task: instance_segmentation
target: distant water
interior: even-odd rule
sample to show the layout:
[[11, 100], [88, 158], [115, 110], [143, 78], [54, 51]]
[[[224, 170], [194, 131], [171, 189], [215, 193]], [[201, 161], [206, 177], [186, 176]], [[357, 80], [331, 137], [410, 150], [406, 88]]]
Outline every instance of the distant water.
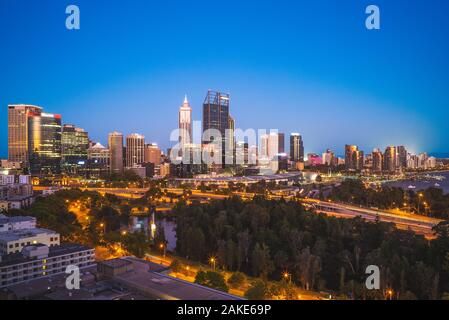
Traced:
[[[440, 173], [431, 173], [431, 175], [443, 176], [447, 178], [441, 181], [433, 179], [429, 180], [415, 180], [417, 181], [410, 180], [406, 180], [394, 182], [389, 182], [385, 185], [402, 188], [406, 190], [411, 190], [418, 191], [427, 189], [433, 187], [443, 189], [444, 193], [449, 193], [449, 172], [442, 172]], [[416, 189], [408, 189], [411, 185], [416, 187]], [[439, 183], [439, 186], [434, 185]]]

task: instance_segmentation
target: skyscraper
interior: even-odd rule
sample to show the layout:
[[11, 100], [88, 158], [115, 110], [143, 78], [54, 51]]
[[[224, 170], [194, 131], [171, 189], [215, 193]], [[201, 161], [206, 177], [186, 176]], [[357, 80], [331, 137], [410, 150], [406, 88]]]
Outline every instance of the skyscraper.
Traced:
[[62, 132], [61, 144], [62, 154], [62, 168], [64, 172], [69, 173], [77, 173], [78, 169], [86, 165], [88, 157], [88, 153], [89, 143], [88, 133], [82, 129], [69, 124], [63, 125]]
[[282, 138], [280, 138], [280, 134], [275, 132], [270, 132], [269, 134], [265, 134], [261, 136], [260, 137], [259, 154], [260, 158], [265, 158], [269, 160], [273, 159], [274, 157], [283, 152], [281, 152], [281, 147], [279, 143]]
[[396, 147], [397, 157], [397, 166], [403, 169], [405, 169], [407, 166], [407, 151], [405, 147], [406, 146], [398, 146]]
[[226, 152], [226, 164], [230, 165], [235, 163], [234, 158], [235, 160], [235, 135], [234, 137], [235, 123], [233, 116], [229, 116], [228, 135], [226, 138], [226, 142], [227, 144], [225, 148]]
[[108, 144], [110, 155], [110, 172], [113, 173], [119, 174], [123, 173], [123, 135], [117, 132], [109, 133], [108, 140]]
[[179, 126], [180, 134], [179, 139], [181, 151], [183, 148], [184, 150], [184, 146], [192, 143], [192, 110], [189, 103], [186, 95], [183, 103], [179, 111]]
[[156, 166], [160, 165], [161, 163], [161, 157], [162, 153], [157, 144], [153, 143], [154, 144], [146, 144], [145, 147], [145, 162], [148, 163], [152, 163]]
[[383, 170], [383, 156], [382, 152], [378, 149], [374, 149], [372, 153], [372, 171], [375, 173], [381, 173]]
[[29, 163], [29, 146], [30, 142], [28, 124], [29, 126], [28, 117], [33, 114], [39, 115], [42, 111], [42, 108], [37, 106], [19, 104], [21, 105], [8, 105], [8, 160], [14, 162], [22, 162], [24, 167], [28, 167]]
[[214, 142], [221, 146], [222, 162], [224, 167], [225, 161], [225, 153], [227, 141], [226, 131], [230, 128], [229, 112], [230, 102], [230, 95], [214, 91], [209, 91], [203, 103], [203, 135], [202, 140], [203, 146], [213, 142], [209, 135], [205, 136], [204, 133], [213, 129], [217, 130], [221, 135], [221, 141]]
[[360, 171], [363, 169], [364, 165], [364, 155], [363, 151], [359, 150], [358, 146], [352, 145], [346, 145], [345, 148], [345, 162], [346, 170], [353, 171]]
[[293, 162], [304, 162], [304, 147], [301, 135], [298, 133], [291, 133], [290, 138], [290, 160]]
[[325, 165], [330, 166], [334, 166], [335, 164], [335, 154], [329, 149], [327, 149], [325, 153], [322, 154], [322, 164]]
[[29, 156], [30, 170], [32, 175], [59, 174], [61, 171], [61, 138], [62, 134], [61, 119], [61, 115], [40, 112], [34, 114], [29, 112], [28, 117]]
[[397, 158], [397, 151], [395, 146], [390, 146], [386, 148], [384, 156], [384, 171], [386, 171], [390, 173], [395, 173], [396, 171], [398, 161]]
[[278, 133], [278, 153], [285, 153], [285, 134], [283, 133]]
[[137, 134], [131, 134], [126, 137], [126, 167], [131, 168], [141, 164], [145, 162], [145, 139], [143, 135]]

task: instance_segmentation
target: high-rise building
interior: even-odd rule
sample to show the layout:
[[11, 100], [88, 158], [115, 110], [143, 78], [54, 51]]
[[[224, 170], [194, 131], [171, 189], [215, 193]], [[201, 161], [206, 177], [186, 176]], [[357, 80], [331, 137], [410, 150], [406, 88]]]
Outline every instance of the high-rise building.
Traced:
[[226, 155], [225, 153], [226, 159], [226, 164], [230, 165], [231, 164], [235, 164], [235, 137], [234, 133], [235, 127], [235, 122], [233, 117], [229, 115], [228, 136], [226, 137], [226, 141], [227, 145], [225, 147]]
[[398, 146], [396, 147], [397, 157], [397, 167], [404, 169], [407, 167], [407, 151], [405, 147], [403, 146]]
[[325, 153], [322, 154], [322, 164], [328, 166], [334, 166], [335, 164], [335, 156], [333, 152], [331, 150], [327, 149]]
[[345, 160], [346, 170], [355, 171], [360, 171], [363, 169], [364, 165], [364, 155], [363, 151], [359, 150], [358, 146], [352, 145], [346, 145], [345, 148]]
[[109, 150], [99, 143], [95, 143], [90, 146], [87, 152], [88, 156], [87, 166], [88, 174], [91, 178], [99, 178], [109, 172], [110, 154]]
[[156, 143], [152, 143], [154, 144], [146, 144], [145, 147], [145, 163], [152, 163], [156, 166], [160, 165], [161, 161], [162, 151], [161, 151]]
[[192, 109], [189, 103], [186, 95], [183, 103], [179, 111], [179, 126], [180, 134], [179, 139], [181, 151], [184, 147], [184, 146], [192, 143]]
[[302, 138], [300, 134], [298, 133], [291, 133], [290, 138], [290, 160], [293, 162], [304, 162], [304, 147]]
[[31, 175], [59, 174], [61, 171], [61, 138], [62, 134], [61, 119], [61, 115], [39, 112], [37, 113], [28, 113], [29, 158], [30, 168]]
[[397, 158], [397, 151], [395, 146], [390, 146], [386, 148], [384, 155], [384, 167], [383, 169], [389, 173], [395, 173], [396, 171], [398, 161]]
[[108, 139], [108, 143], [110, 155], [110, 172], [113, 173], [119, 174], [123, 173], [123, 135], [117, 132], [109, 133]]
[[29, 115], [35, 114], [39, 114], [42, 112], [42, 108], [37, 106], [19, 104], [21, 105], [8, 105], [8, 160], [14, 162], [21, 162], [24, 167], [29, 167], [29, 156], [30, 154], [29, 149], [30, 141], [29, 136], [28, 119]]
[[281, 152], [283, 147], [283, 146], [278, 145], [282, 138], [279, 133], [275, 132], [270, 132], [269, 134], [265, 134], [260, 136], [259, 152], [259, 157], [261, 158], [265, 158], [270, 160], [274, 158], [275, 156], [285, 152]]
[[131, 168], [135, 166], [139, 165], [145, 162], [145, 139], [143, 135], [137, 134], [131, 134], [126, 137], [126, 167]]
[[228, 137], [227, 139], [226, 131], [230, 129], [230, 114], [229, 116], [230, 108], [230, 95], [214, 91], [209, 91], [203, 103], [203, 131], [202, 142], [204, 146], [212, 142], [210, 135], [204, 135], [205, 132], [211, 132], [207, 130], [217, 130], [221, 135], [221, 141], [215, 141], [216, 145], [221, 145], [222, 165], [224, 166], [226, 157], [225, 153]]
[[285, 153], [285, 134], [283, 133], [278, 133], [278, 153]]
[[383, 170], [383, 156], [382, 152], [378, 149], [374, 149], [372, 153], [372, 172], [377, 173], [381, 173]]
[[64, 172], [69, 173], [78, 173], [79, 169], [85, 167], [88, 157], [89, 140], [87, 132], [80, 128], [78, 128], [72, 125], [65, 124], [62, 129], [61, 145], [62, 153], [62, 168]]
[[249, 145], [243, 141], [240, 141], [236, 142], [236, 149], [235, 153], [236, 163], [238, 165], [248, 165], [249, 161]]

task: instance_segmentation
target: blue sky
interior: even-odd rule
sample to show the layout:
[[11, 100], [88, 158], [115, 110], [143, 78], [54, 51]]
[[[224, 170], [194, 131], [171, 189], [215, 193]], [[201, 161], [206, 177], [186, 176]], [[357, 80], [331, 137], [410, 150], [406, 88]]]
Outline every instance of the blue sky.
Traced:
[[[192, 103], [194, 119], [201, 120], [201, 105], [208, 89], [220, 90], [231, 93], [231, 111], [239, 128], [274, 128], [287, 133], [300, 131], [305, 142], [306, 152], [320, 152], [329, 147], [342, 154], [345, 143], [358, 144], [366, 151], [392, 144], [404, 144], [414, 151], [449, 152], [448, 128], [449, 108], [449, 0], [384, 1], [331, 0], [303, 1], [241, 1], [159, 1], [141, 0], [119, 1], [93, 0], [0, 0], [0, 157], [7, 156], [7, 104], [24, 103], [39, 105], [49, 112], [62, 114], [64, 123], [73, 123], [87, 130], [93, 140], [106, 144], [108, 131], [118, 130], [125, 134], [136, 132], [144, 134], [149, 142], [157, 142], [165, 148], [169, 146], [169, 134], [177, 125], [178, 109], [186, 93]], [[381, 12], [381, 31], [368, 31], [365, 27], [365, 7], [370, 4], [379, 5]], [[81, 30], [71, 32], [65, 28], [65, 7], [70, 4], [78, 5], [81, 12]]]

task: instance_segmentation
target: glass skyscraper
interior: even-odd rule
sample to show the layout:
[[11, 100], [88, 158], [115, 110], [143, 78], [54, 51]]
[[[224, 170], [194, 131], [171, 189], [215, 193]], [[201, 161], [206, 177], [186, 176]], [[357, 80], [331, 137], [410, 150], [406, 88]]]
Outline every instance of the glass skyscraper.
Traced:
[[30, 170], [31, 174], [36, 175], [57, 174], [61, 173], [61, 135], [61, 115], [45, 113], [29, 113], [28, 118], [29, 153]]

